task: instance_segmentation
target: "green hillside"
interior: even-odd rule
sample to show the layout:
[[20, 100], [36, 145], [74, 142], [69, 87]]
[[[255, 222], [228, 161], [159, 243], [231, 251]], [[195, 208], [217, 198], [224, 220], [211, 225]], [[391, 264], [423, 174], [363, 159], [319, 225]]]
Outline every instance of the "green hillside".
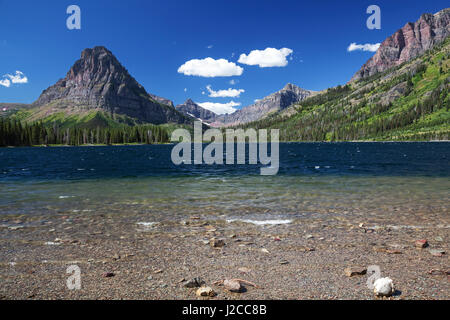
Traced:
[[280, 129], [280, 141], [342, 141], [365, 140], [376, 141], [399, 140], [448, 140], [450, 132], [450, 98], [449, 94], [450, 80], [450, 37], [445, 42], [433, 48], [420, 57], [384, 72], [363, 80], [323, 91], [303, 101], [299, 104], [255, 122], [239, 126], [239, 128], [272, 129]]

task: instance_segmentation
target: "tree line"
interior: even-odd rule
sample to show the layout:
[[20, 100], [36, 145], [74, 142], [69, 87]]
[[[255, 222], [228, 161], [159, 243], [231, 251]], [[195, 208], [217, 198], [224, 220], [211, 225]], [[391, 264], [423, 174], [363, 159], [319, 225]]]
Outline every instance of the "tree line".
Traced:
[[124, 126], [113, 128], [96, 127], [95, 129], [70, 127], [71, 128], [61, 128], [55, 125], [51, 126], [46, 126], [43, 122], [38, 122], [30, 124], [20, 122], [19, 120], [5, 119], [0, 119], [0, 146], [22, 146], [45, 145], [67, 145], [74, 146], [96, 144], [102, 144], [106, 145], [135, 143], [148, 144], [166, 143], [169, 142], [169, 133], [167, 129], [163, 127], [155, 125]]

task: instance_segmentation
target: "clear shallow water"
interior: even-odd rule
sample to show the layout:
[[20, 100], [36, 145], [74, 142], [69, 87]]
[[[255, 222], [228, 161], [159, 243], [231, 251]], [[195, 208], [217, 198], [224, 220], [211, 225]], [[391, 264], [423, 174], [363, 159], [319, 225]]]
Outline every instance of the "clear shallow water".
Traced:
[[331, 214], [378, 214], [427, 215], [448, 218], [450, 181], [450, 143], [288, 143], [280, 145], [280, 168], [278, 176], [259, 176], [259, 166], [244, 165], [224, 166], [190, 165], [174, 166], [170, 159], [171, 145], [143, 146], [32, 148], [0, 149], [0, 214], [49, 214], [57, 212], [127, 213], [145, 216], [148, 221], [184, 217], [191, 214], [208, 214], [236, 218], [296, 218], [313, 215], [324, 216]]

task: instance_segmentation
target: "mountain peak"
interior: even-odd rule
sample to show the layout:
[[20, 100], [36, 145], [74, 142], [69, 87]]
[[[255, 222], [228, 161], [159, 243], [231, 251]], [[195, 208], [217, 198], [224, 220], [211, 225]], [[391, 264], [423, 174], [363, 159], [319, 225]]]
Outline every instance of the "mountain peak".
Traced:
[[81, 57], [70, 69], [65, 78], [60, 80], [54, 85], [45, 90], [33, 105], [40, 107], [50, 104], [60, 106], [66, 110], [102, 109], [109, 112], [126, 115], [140, 121], [158, 124], [169, 122], [184, 122], [188, 121], [186, 117], [176, 111], [169, 100], [149, 94], [128, 72], [111, 52], [103, 46], [82, 50]]
[[86, 56], [93, 55], [97, 55], [103, 53], [110, 55], [113, 55], [111, 51], [109, 51], [106, 47], [102, 46], [96, 46], [93, 48], [87, 48], [82, 51], [81, 56], [82, 58]]
[[217, 115], [213, 112], [204, 108], [203, 108], [197, 104], [192, 100], [190, 98], [185, 101], [185, 103], [178, 105], [175, 107], [178, 111], [189, 116], [191, 116], [201, 120], [207, 122], [207, 123], [214, 122]]
[[284, 90], [289, 91], [293, 91], [293, 89], [298, 88], [298, 87], [291, 83], [287, 83], [283, 89]]

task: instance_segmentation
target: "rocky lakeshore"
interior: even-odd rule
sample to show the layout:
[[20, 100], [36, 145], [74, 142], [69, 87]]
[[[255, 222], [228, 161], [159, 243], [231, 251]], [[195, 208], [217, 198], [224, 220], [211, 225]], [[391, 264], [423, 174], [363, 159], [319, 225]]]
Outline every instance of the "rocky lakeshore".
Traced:
[[[182, 220], [148, 221], [144, 214], [97, 214], [93, 212], [61, 213], [51, 215], [4, 215], [0, 219], [0, 299], [255, 299], [377, 299], [367, 285], [369, 266], [379, 266], [382, 277], [392, 278], [396, 290], [389, 299], [450, 299], [448, 244], [450, 222], [447, 213], [408, 214], [396, 213], [366, 217], [355, 212], [312, 216], [283, 221], [231, 221], [213, 214], [194, 213]], [[77, 265], [81, 271], [81, 290], [68, 290], [66, 283], [70, 275], [65, 272], [70, 265]], [[209, 287], [213, 293], [200, 297], [198, 286]], [[233, 286], [240, 286], [236, 291]]]

